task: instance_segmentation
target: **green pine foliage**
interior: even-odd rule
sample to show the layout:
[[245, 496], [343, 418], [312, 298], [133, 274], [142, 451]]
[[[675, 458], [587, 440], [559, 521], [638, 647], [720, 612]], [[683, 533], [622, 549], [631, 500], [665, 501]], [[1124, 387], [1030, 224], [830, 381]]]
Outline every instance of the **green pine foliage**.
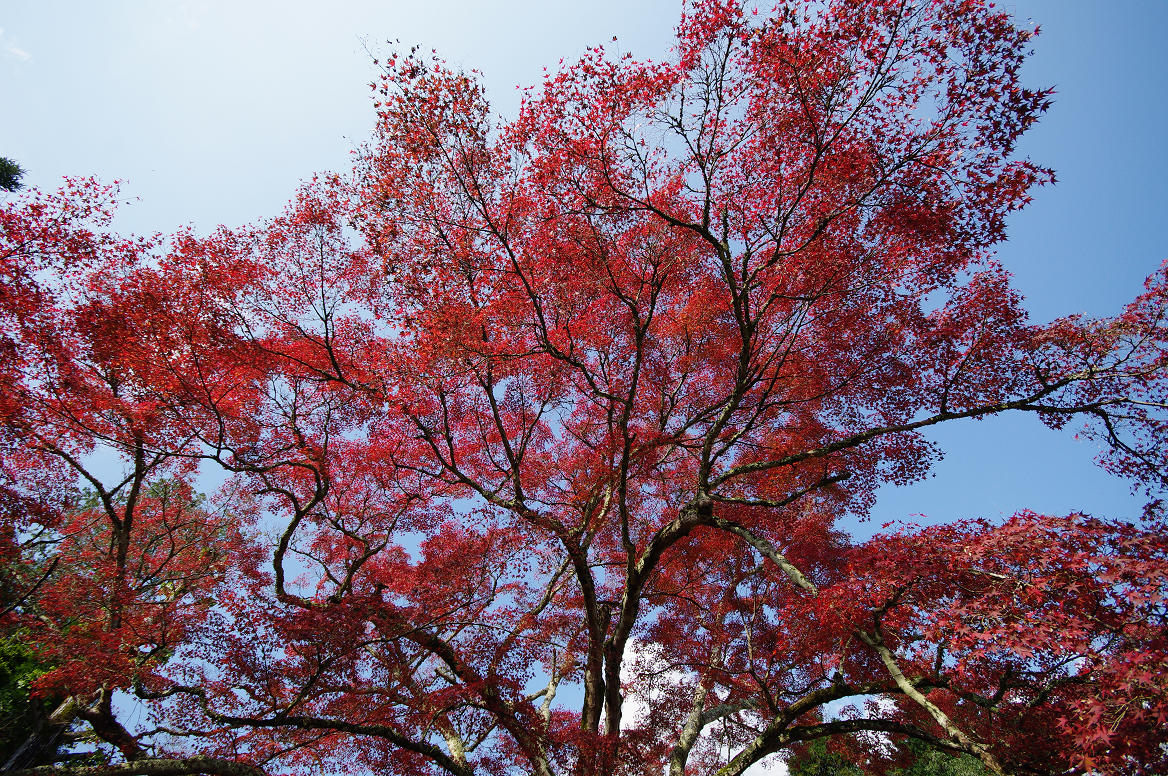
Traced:
[[11, 192], [22, 188], [21, 178], [25, 172], [18, 163], [5, 157], [0, 157], [0, 189]]
[[790, 776], [865, 776], [864, 771], [849, 762], [839, 753], [827, 751], [827, 739], [821, 738], [810, 742], [802, 753], [788, 761]]
[[[918, 740], [907, 740], [896, 743], [896, 759], [908, 765], [887, 772], [887, 776], [989, 776], [985, 766], [975, 757], [968, 755], [956, 756], [936, 749]], [[811, 742], [797, 755], [791, 758], [787, 763], [791, 776], [869, 776], [868, 772], [838, 753], [827, 749], [827, 739], [818, 739]]]
[[31, 695], [32, 685], [45, 671], [28, 649], [14, 637], [0, 638], [0, 765], [7, 761], [11, 755], [41, 724], [51, 711], [51, 699], [34, 699]]
[[893, 776], [987, 776], [988, 772], [978, 759], [970, 755], [953, 755], [933, 748], [917, 740], [910, 740], [900, 744], [901, 749], [911, 753], [912, 757], [911, 764], [905, 768], [897, 771]]

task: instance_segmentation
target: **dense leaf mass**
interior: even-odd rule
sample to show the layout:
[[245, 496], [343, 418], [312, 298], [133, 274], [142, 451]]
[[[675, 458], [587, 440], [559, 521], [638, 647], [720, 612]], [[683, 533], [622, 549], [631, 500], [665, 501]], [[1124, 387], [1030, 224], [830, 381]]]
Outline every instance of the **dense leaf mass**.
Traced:
[[1130, 523], [1020, 512], [1006, 521], [895, 527], [857, 544], [840, 522], [865, 518], [880, 486], [924, 477], [938, 453], [922, 432], [937, 423], [1023, 411], [1099, 439], [1107, 466], [1151, 494], [1166, 483], [1167, 268], [1117, 317], [1032, 323], [993, 252], [1006, 220], [1051, 173], [1013, 153], [1050, 96], [1018, 82], [1030, 33], [983, 0], [791, 1], [765, 13], [731, 0], [695, 0], [684, 12], [672, 60], [650, 64], [595, 48], [530, 90], [513, 121], [492, 117], [478, 78], [419, 50], [389, 55], [373, 88], [380, 120], [350, 173], [313, 178], [278, 218], [251, 227], [127, 240], [108, 229], [117, 189], [75, 179], [58, 192], [8, 195], [0, 208], [0, 624], [43, 668], [37, 692], [62, 701], [50, 716], [97, 747], [88, 765], [58, 764], [55, 774], [740, 774], [762, 759], [822, 745], [878, 772], [898, 767], [894, 752], [939, 751], [998, 774], [1154, 774], [1168, 769], [1168, 533], [1157, 501]]

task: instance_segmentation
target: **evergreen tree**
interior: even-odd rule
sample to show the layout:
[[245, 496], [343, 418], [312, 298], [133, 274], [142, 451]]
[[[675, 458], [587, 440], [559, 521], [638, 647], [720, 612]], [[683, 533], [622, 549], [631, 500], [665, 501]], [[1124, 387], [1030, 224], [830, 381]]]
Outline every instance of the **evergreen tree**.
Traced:
[[0, 189], [11, 192], [18, 190], [22, 187], [21, 179], [25, 171], [17, 162], [5, 157], [0, 157]]

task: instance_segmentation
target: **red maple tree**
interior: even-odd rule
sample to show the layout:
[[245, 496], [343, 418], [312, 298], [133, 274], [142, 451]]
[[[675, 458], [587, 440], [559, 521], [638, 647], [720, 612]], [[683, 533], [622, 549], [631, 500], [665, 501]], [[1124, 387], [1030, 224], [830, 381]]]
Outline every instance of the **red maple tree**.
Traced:
[[[55, 717], [73, 720], [107, 761], [16, 770], [26, 774], [346, 773], [739, 774], [764, 758], [825, 737], [878, 771], [892, 768], [887, 742], [908, 739], [979, 759], [991, 773], [1161, 773], [1168, 764], [1168, 533], [1157, 501], [1132, 523], [1020, 512], [1010, 520], [895, 530], [855, 543], [839, 522], [866, 516], [879, 486], [923, 477], [937, 454], [921, 430], [957, 419], [1033, 411], [1052, 427], [1082, 426], [1107, 446], [1106, 466], [1152, 492], [1165, 484], [1168, 269], [1116, 318], [1031, 323], [992, 252], [1008, 216], [1051, 174], [1013, 152], [1049, 97], [1018, 82], [1029, 33], [982, 0], [789, 2], [761, 15], [739, 2], [696, 0], [683, 15], [672, 61], [652, 64], [594, 49], [529, 92], [515, 121], [493, 119], [477, 78], [417, 51], [390, 56], [375, 87], [380, 121], [350, 174], [313, 179], [280, 217], [255, 227], [151, 240], [122, 240], [107, 230], [112, 190], [79, 180], [58, 194], [9, 197], [0, 211], [0, 494], [3, 627], [49, 667], [37, 686], [67, 699]], [[225, 471], [227, 483], [209, 500], [196, 492], [199, 468]]]

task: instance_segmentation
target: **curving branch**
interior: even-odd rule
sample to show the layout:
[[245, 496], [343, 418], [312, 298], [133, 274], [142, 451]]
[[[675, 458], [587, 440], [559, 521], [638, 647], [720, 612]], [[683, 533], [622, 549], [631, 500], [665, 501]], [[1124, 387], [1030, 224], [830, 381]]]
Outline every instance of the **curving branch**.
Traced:
[[264, 771], [253, 765], [229, 760], [207, 757], [194, 757], [180, 759], [158, 758], [142, 759], [115, 765], [81, 766], [63, 766], [57, 765], [41, 766], [7, 772], [11, 776], [230, 776], [265, 776]]

